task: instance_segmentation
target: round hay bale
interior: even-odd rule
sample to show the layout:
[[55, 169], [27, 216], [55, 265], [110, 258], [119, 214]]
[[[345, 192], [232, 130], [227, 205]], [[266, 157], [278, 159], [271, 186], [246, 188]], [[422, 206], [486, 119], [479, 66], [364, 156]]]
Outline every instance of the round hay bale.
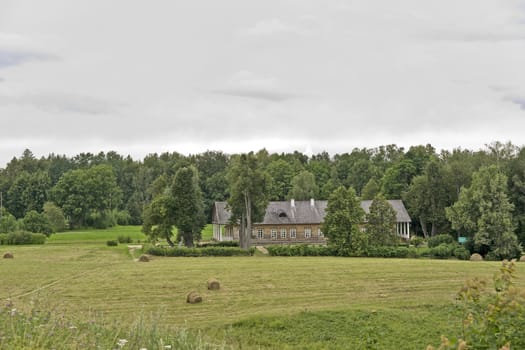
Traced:
[[141, 255], [138, 259], [139, 262], [149, 262], [150, 260], [150, 258], [146, 255], [142, 254], [144, 255]]
[[14, 255], [10, 252], [6, 252], [3, 256], [4, 259], [13, 259], [14, 257]]
[[193, 291], [192, 291], [187, 294], [187, 303], [193, 304], [202, 302], [202, 298], [197, 292]]
[[211, 278], [207, 281], [207, 286], [208, 290], [219, 290], [220, 288], [220, 283], [217, 279]]
[[519, 261], [521, 262], [525, 262], [525, 255], [524, 255], [520, 257]]
[[475, 253], [471, 255], [470, 260], [471, 261], [483, 261], [483, 257], [479, 254], [477, 253]]

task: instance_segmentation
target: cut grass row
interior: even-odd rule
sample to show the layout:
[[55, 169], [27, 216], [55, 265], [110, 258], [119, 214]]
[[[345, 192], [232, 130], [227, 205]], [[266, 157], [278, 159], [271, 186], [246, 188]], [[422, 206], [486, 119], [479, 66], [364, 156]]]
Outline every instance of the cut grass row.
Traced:
[[[217, 341], [241, 348], [276, 348], [283, 344], [293, 348], [346, 348], [393, 349], [422, 349], [430, 342], [436, 342], [440, 335], [460, 328], [458, 314], [452, 311], [456, 293], [466, 279], [478, 276], [489, 280], [499, 266], [497, 262], [473, 262], [452, 260], [313, 257], [271, 257], [263, 256], [245, 257], [167, 258], [155, 257], [150, 263], [136, 263], [128, 253], [125, 246], [107, 247], [104, 242], [119, 235], [130, 235], [139, 239], [140, 228], [117, 228], [113, 230], [65, 233], [59, 240], [56, 234], [44, 246], [23, 246], [9, 247], [16, 258], [0, 260], [0, 301], [10, 297], [16, 306], [22, 308], [33, 298], [42, 298], [52, 307], [86, 321], [95, 313], [110, 319], [132, 322], [138, 315], [162, 312], [164, 324], [190, 327]], [[204, 300], [202, 304], [190, 305], [185, 302], [185, 295], [192, 290], [200, 292]], [[206, 282], [209, 277], [220, 279], [222, 288], [218, 291], [207, 291]]]

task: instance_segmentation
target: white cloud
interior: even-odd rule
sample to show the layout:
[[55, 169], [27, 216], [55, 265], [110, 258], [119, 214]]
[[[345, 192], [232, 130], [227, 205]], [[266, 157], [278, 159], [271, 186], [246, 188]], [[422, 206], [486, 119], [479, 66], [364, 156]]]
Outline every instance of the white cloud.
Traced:
[[259, 76], [252, 72], [243, 70], [237, 72], [225, 83], [223, 87], [213, 90], [215, 93], [234, 96], [252, 98], [273, 101], [282, 101], [296, 97], [292, 94], [282, 90], [281, 85], [276, 77], [265, 77]]
[[244, 30], [242, 33], [249, 36], [267, 36], [283, 34], [300, 34], [302, 31], [297, 27], [276, 18], [263, 20], [258, 22], [253, 26]]

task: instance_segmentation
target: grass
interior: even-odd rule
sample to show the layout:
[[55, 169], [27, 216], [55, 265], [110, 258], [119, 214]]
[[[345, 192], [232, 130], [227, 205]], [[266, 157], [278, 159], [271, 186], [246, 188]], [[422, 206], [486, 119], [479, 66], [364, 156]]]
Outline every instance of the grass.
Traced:
[[[45, 245], [0, 247], [13, 252], [16, 258], [0, 260], [0, 301], [9, 298], [22, 310], [36, 298], [44, 298], [50, 307], [75, 317], [79, 321], [88, 321], [93, 313], [131, 325], [141, 314], [154, 314], [163, 309], [162, 326], [187, 327], [218, 343], [224, 343], [235, 348], [350, 348], [385, 349], [424, 349], [428, 343], [438, 342], [440, 333], [449, 334], [460, 327], [459, 316], [453, 309], [455, 295], [466, 279], [478, 276], [489, 280], [500, 264], [496, 262], [476, 262], [449, 260], [430, 260], [317, 257], [269, 257], [265, 256], [243, 257], [170, 258], [154, 257], [150, 263], [138, 263], [133, 260], [124, 244], [114, 247], [106, 247], [105, 242], [120, 235], [129, 235], [134, 239], [144, 239], [138, 227], [120, 227], [109, 230], [73, 232], [53, 235]], [[190, 305], [185, 302], [185, 295], [194, 289], [203, 295], [202, 304]], [[211, 276], [222, 282], [220, 291], [207, 291], [206, 282]], [[518, 283], [525, 285], [522, 278]]]
[[117, 226], [112, 228], [102, 230], [88, 229], [63, 232], [51, 235], [47, 240], [47, 244], [73, 244], [96, 243], [104, 243], [109, 240], [116, 240], [118, 236], [129, 236], [135, 241], [139, 240], [143, 241], [146, 240], [146, 236], [141, 231], [141, 226]]

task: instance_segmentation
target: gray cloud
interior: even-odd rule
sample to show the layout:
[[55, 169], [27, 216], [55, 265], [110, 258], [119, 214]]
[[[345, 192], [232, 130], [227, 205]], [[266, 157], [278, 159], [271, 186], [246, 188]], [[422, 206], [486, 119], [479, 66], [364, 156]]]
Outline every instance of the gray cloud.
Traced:
[[56, 60], [58, 57], [47, 54], [34, 52], [16, 51], [12, 51], [4, 50], [0, 49], [0, 69], [21, 64], [32, 61], [41, 61]]
[[297, 97], [295, 95], [283, 92], [277, 91], [260, 90], [252, 89], [223, 89], [221, 90], [214, 90], [211, 92], [215, 93], [225, 95], [250, 98], [259, 99], [277, 102], [288, 100]]
[[523, 110], [525, 110], [525, 97], [523, 96], [506, 96], [505, 99], [506, 100], [511, 102], [517, 105]]
[[279, 80], [273, 77], [264, 77], [250, 71], [242, 70], [232, 75], [228, 81], [220, 88], [212, 90], [212, 93], [240, 97], [265, 100], [269, 101], [278, 102], [289, 100], [299, 96], [285, 91], [281, 88], [281, 84]]
[[9, 105], [29, 106], [48, 113], [69, 113], [92, 114], [98, 114], [109, 113], [112, 111], [112, 107], [108, 100], [87, 96], [55, 92], [44, 92], [40, 93], [27, 94], [20, 96], [0, 96], [0, 101], [2, 104]]

